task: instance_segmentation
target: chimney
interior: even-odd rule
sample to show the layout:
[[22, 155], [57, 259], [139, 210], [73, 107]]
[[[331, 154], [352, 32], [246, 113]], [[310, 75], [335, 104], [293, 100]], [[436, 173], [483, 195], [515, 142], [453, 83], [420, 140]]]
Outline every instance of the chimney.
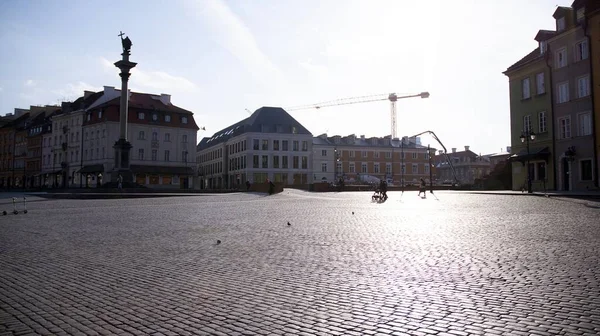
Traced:
[[465, 150], [465, 151], [469, 151], [470, 146], [464, 146]]
[[96, 92], [90, 91], [85, 90], [84, 93], [84, 99], [86, 99], [91, 96], [91, 95], [95, 93]]
[[111, 86], [104, 86], [104, 95], [109, 96], [115, 96], [115, 88]]
[[457, 148], [452, 148], [452, 153], [456, 153]]
[[510, 153], [511, 153], [511, 146], [507, 146], [506, 149], [507, 152]]
[[161, 93], [160, 100], [164, 105], [168, 105], [172, 103], [170, 101], [171, 99], [171, 95], [169, 94], [165, 94]]
[[361, 140], [364, 140], [365, 139], [365, 135], [360, 135]]
[[443, 150], [438, 150], [438, 154], [441, 155], [443, 154]]

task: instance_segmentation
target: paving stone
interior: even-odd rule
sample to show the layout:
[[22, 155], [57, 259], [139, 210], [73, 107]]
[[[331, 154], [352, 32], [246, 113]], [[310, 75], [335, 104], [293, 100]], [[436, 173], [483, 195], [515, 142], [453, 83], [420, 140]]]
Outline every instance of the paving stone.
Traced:
[[0, 335], [28, 334], [167, 335], [430, 335], [576, 335], [597, 334], [600, 329], [600, 251], [600, 232], [594, 224], [599, 210], [571, 200], [524, 196], [478, 195], [459, 192], [439, 192], [425, 200], [393, 192], [385, 204], [370, 203], [366, 193], [333, 193], [315, 194], [287, 189], [284, 193], [268, 197], [255, 194], [238, 194], [168, 198], [109, 200], [56, 200], [32, 203], [28, 216], [0, 217]]

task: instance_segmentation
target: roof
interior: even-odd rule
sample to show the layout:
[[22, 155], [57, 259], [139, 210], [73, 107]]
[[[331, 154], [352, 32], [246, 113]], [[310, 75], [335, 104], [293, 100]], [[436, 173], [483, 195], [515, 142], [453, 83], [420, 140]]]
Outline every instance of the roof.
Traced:
[[[404, 141], [404, 146], [402, 146], [402, 141], [399, 139], [392, 139], [388, 136], [384, 137], [371, 137], [369, 138], [357, 137], [353, 134], [344, 137], [337, 135], [329, 137], [325, 134], [322, 134], [316, 137], [313, 137], [313, 145], [334, 146], [342, 146], [346, 147], [350, 146], [363, 147], [399, 148], [403, 147], [409, 149], [426, 149], [428, 146], [423, 146], [416, 143], [416, 138], [414, 142], [409, 138]], [[336, 138], [339, 138], [339, 142], [336, 144]], [[430, 150], [436, 150], [435, 148], [431, 147]]]
[[[131, 92], [128, 103], [128, 108], [134, 108], [146, 110], [155, 110], [167, 112], [171, 112], [194, 115], [191, 111], [181, 108], [170, 103], [166, 104], [158, 98], [161, 97], [156, 95], [145, 93]], [[94, 107], [94, 108], [109, 106], [120, 106], [120, 96]], [[100, 94], [104, 94], [101, 90]], [[96, 97], [99, 98], [100, 96]]]
[[543, 58], [543, 56], [545, 56], [540, 53], [540, 48], [538, 47], [531, 52], [527, 55], [509, 67], [508, 67], [506, 71], [503, 72], [503, 74], [507, 75], [508, 73], [521, 67], [528, 64]]
[[557, 34], [557, 32], [553, 30], [539, 30], [534, 39], [539, 42], [548, 40], [549, 39], [553, 37]]
[[571, 7], [559, 6], [557, 6], [557, 7], [554, 13], [553, 12], [553, 17], [556, 19], [564, 15], [566, 14], [562, 14], [566, 11], [570, 11], [569, 12], [573, 10]]
[[197, 151], [202, 150], [225, 142], [229, 139], [245, 133], [272, 133], [289, 134], [312, 135], [312, 133], [291, 116], [287, 111], [280, 107], [261, 107], [255, 111], [252, 115], [215, 133], [210, 137], [206, 137], [201, 140], [197, 146]]

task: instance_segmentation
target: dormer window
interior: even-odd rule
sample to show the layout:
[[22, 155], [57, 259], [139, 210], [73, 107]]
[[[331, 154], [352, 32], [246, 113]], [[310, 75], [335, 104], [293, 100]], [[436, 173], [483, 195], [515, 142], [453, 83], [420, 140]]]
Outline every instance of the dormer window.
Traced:
[[546, 52], [547, 48], [547, 42], [545, 41], [541, 41], [540, 43], [539, 41], [540, 53], [543, 54]]
[[577, 22], [578, 22], [582, 21], [585, 17], [585, 8], [581, 8], [576, 11], [576, 18]]
[[171, 120], [171, 116], [169, 115], [165, 115], [165, 122], [170, 122]]
[[144, 112], [138, 112], [138, 119], [140, 120], [144, 120], [145, 118], [145, 116]]
[[98, 118], [101, 119], [102, 117], [103, 112], [104, 111], [100, 110], [98, 112]]
[[158, 117], [156, 113], [155, 112], [152, 116], [152, 120], [155, 121], [157, 121]]
[[187, 124], [188, 122], [188, 120], [186, 116], [184, 116], [181, 118], [181, 122], [184, 124]]
[[558, 19], [557, 20], [557, 31], [560, 31], [558, 32], [565, 30], [565, 19], [566, 18], [562, 17]]

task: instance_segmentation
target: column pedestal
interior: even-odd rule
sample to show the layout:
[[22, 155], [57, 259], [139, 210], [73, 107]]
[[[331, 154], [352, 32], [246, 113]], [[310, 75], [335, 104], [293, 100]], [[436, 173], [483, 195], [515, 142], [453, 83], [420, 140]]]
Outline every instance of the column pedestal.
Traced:
[[119, 175], [122, 177], [123, 187], [131, 187], [133, 184], [133, 174], [130, 168], [130, 151], [132, 146], [127, 140], [123, 139], [119, 139], [113, 146], [115, 152], [114, 153], [115, 162], [114, 163], [114, 169], [111, 173], [111, 182], [116, 183]]

